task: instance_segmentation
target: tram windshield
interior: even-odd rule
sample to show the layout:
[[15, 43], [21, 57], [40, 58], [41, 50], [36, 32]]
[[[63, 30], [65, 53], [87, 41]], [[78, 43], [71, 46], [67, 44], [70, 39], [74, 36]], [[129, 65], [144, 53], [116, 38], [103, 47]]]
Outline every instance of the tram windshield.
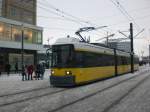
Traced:
[[67, 67], [71, 66], [73, 59], [73, 45], [53, 45], [52, 48], [52, 67], [59, 67], [57, 68], [62, 67]]

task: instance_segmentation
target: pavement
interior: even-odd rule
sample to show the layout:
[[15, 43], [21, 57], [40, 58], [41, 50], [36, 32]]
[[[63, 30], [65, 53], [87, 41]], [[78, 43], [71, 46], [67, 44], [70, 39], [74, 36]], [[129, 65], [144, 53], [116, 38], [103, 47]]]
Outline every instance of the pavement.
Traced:
[[45, 71], [44, 78], [43, 80], [32, 80], [22, 81], [22, 77], [21, 74], [17, 73], [19, 74], [10, 74], [8, 77], [7, 74], [4, 74], [0, 76], [0, 95], [8, 94], [21, 91], [26, 90], [34, 89], [37, 88], [49, 86], [49, 80], [50, 70], [46, 69]]
[[0, 77], [0, 112], [150, 112], [150, 85], [150, 66], [144, 66], [139, 68], [141, 69], [133, 74], [131, 73], [117, 77], [82, 86], [71, 88], [59, 88], [53, 87], [49, 85], [49, 76], [50, 72], [48, 69], [45, 74], [44, 80], [25, 81], [21, 81], [21, 76], [17, 75], [17, 74], [9, 77], [5, 76]]

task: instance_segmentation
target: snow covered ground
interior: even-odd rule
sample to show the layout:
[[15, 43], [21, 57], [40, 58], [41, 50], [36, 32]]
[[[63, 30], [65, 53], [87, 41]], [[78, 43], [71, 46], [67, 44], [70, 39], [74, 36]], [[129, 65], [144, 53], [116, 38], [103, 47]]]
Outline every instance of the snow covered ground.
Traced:
[[43, 80], [36, 80], [22, 81], [22, 76], [19, 74], [10, 74], [10, 76], [8, 76], [5, 74], [4, 73], [1, 77], [0, 75], [0, 95], [2, 95], [16, 92], [24, 90], [28, 90], [36, 88], [44, 87], [49, 86], [49, 80], [50, 70], [46, 69], [48, 70], [45, 71], [44, 78]]
[[[142, 66], [139, 71], [132, 74], [131, 73], [110, 79], [86, 85], [73, 88], [57, 88], [50, 86], [49, 82], [49, 78], [50, 70], [46, 70], [44, 80], [22, 81], [20, 76], [18, 74], [9, 76], [3, 75], [0, 79], [0, 112], [117, 112], [115, 111], [122, 112], [132, 112], [134, 111], [139, 112], [143, 111], [144, 112], [149, 112], [149, 107], [150, 103], [149, 99], [150, 93], [149, 85], [150, 86], [150, 66]], [[43, 87], [48, 87], [37, 91], [26, 92], [26, 93], [4, 96], [8, 94], [31, 90], [37, 88], [45, 88]]]

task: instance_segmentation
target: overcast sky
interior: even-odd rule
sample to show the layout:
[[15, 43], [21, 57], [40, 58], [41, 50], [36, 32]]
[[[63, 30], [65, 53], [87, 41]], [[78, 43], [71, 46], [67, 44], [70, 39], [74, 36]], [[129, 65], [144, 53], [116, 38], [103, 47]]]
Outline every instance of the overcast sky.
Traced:
[[[144, 28], [145, 29], [134, 41], [134, 45], [135, 53], [140, 56], [144, 53], [144, 55], [148, 55], [148, 46], [150, 42], [150, 0], [118, 0], [118, 5], [115, 6], [112, 2], [117, 3], [117, 0], [36, 0], [38, 1], [37, 22], [38, 26], [42, 26], [44, 29], [43, 40], [44, 38], [44, 44], [48, 44], [48, 38], [50, 39], [49, 44], [53, 44], [57, 38], [65, 37], [69, 35], [73, 37], [78, 37], [74, 35], [75, 31], [82, 27], [92, 26], [96, 27], [101, 26], [107, 26], [106, 28], [100, 29], [97, 31], [86, 32], [82, 35], [89, 36], [90, 36], [92, 42], [96, 42], [97, 39], [105, 37], [107, 35], [107, 31], [110, 33], [115, 33], [114, 39], [115, 38], [124, 38], [124, 36], [118, 33], [119, 29], [121, 31], [129, 31], [129, 25], [131, 21], [134, 23], [134, 36]], [[86, 24], [80, 21], [87, 21], [93, 24]], [[129, 35], [129, 32], [123, 32], [127, 35]], [[58, 10], [54, 10], [54, 8], [57, 8]], [[66, 15], [67, 12], [69, 16]], [[100, 41], [101, 42], [105, 40]], [[73, 16], [75, 17], [70, 17]]]

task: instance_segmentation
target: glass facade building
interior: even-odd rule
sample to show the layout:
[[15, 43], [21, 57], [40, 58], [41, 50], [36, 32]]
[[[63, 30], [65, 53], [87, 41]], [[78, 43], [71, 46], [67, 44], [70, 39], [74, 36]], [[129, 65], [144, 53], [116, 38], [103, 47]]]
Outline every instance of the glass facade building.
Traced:
[[[6, 41], [10, 41], [21, 42], [22, 34], [22, 26], [15, 25], [6, 23], [0, 21], [0, 40]], [[42, 44], [42, 31], [29, 28], [24, 27], [23, 30], [24, 28], [24, 41], [25, 43], [38, 44]]]
[[18, 21], [24, 22], [30, 24], [36, 25], [36, 0], [0, 0], [1, 10], [1, 15], [6, 18], [11, 19]]
[[5, 71], [5, 67], [8, 62], [11, 66], [11, 70], [14, 71], [15, 69], [15, 65], [17, 62], [20, 71], [21, 69], [21, 49], [22, 31], [24, 35], [23, 34], [24, 41], [23, 39], [24, 45], [24, 63], [25, 65], [36, 64], [37, 60], [37, 51], [41, 51], [39, 50], [43, 49], [42, 40], [43, 39], [42, 36], [43, 29], [40, 27], [33, 25], [20, 22], [4, 18], [0, 17], [0, 59], [0, 71]]
[[11, 66], [11, 70], [14, 71], [15, 69], [15, 65], [17, 62], [20, 71], [21, 69], [21, 60], [22, 62], [21, 54], [22, 45], [21, 47], [22, 40], [22, 36], [23, 37], [24, 47], [24, 65], [36, 65], [37, 61], [37, 52], [42, 50], [43, 48], [42, 42], [43, 40], [43, 28], [38, 26], [36, 26], [36, 8], [37, 0], [0, 0], [0, 72], [5, 72], [6, 68], [4, 67], [8, 64], [12, 65]]

